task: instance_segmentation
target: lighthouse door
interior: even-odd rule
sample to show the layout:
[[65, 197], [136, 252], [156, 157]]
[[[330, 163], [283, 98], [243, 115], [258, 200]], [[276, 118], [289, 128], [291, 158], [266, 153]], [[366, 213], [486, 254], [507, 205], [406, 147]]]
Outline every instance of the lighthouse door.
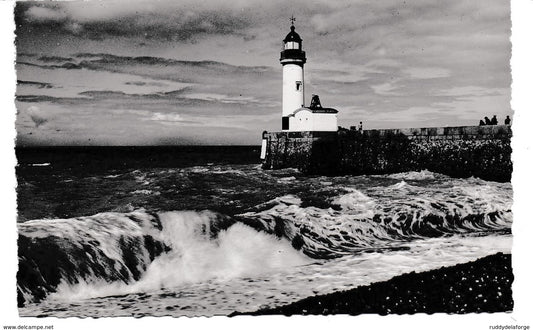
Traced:
[[289, 117], [282, 117], [282, 130], [288, 130], [289, 128]]

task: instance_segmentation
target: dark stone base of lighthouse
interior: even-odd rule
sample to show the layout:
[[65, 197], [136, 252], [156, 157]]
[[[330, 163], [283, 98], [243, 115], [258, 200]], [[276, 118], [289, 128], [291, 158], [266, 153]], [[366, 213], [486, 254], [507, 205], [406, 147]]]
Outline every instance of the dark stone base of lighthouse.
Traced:
[[503, 182], [510, 181], [512, 173], [511, 148], [511, 130], [509, 126], [500, 125], [496, 126], [473, 126], [371, 130], [358, 131], [342, 130], [335, 132], [265, 132], [262, 138], [266, 140], [266, 154], [263, 164], [263, 169], [296, 168], [306, 174], [315, 175], [345, 175], [382, 174], [412, 171], [427, 170], [455, 177], [476, 177], [487, 180]]

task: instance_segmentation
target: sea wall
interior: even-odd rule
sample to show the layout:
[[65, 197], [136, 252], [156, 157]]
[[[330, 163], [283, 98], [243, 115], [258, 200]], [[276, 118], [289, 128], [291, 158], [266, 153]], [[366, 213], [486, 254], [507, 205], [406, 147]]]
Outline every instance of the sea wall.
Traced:
[[365, 130], [361, 131], [343, 130], [336, 132], [263, 132], [263, 138], [266, 142], [266, 154], [263, 163], [263, 169], [275, 169], [291, 167], [297, 168], [306, 174], [335, 175], [351, 174], [355, 175], [370, 174], [381, 174], [411, 171], [428, 170], [456, 177], [469, 177], [473, 176], [488, 180], [504, 182], [510, 181], [512, 172], [511, 151], [511, 127], [504, 125], [495, 126], [474, 126]]

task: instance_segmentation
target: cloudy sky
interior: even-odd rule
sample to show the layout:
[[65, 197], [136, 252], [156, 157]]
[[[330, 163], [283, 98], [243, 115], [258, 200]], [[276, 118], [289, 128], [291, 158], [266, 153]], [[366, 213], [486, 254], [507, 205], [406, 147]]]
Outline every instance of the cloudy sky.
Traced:
[[502, 122], [505, 115], [510, 115], [510, 2], [501, 0], [394, 1], [390, 0], [218, 1], [174, 1], [18, 2], [15, 8], [17, 60], [17, 145], [258, 144], [262, 130], [279, 130], [281, 125], [281, 67], [279, 60], [281, 41], [289, 31], [291, 14], [296, 17], [296, 30], [302, 37], [308, 60], [305, 69], [307, 105], [312, 94], [319, 94], [323, 105], [339, 109], [339, 124], [346, 127], [362, 121], [366, 128], [386, 128], [476, 125], [481, 118], [496, 114]]

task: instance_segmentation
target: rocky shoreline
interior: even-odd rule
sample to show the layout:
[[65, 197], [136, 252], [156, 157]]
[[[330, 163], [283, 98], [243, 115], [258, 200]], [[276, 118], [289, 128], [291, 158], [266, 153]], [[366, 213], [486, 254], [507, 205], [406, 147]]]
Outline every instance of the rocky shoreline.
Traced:
[[285, 306], [245, 313], [234, 313], [229, 316], [242, 315], [320, 315], [343, 314], [357, 315], [362, 314], [377, 314], [384, 315], [391, 314], [438, 313], [453, 313], [462, 314], [466, 313], [501, 312], [513, 310], [512, 283], [514, 278], [511, 265], [511, 254], [498, 253], [470, 262], [419, 273], [413, 272], [394, 277], [388, 281], [375, 283], [345, 291], [310, 297]]

